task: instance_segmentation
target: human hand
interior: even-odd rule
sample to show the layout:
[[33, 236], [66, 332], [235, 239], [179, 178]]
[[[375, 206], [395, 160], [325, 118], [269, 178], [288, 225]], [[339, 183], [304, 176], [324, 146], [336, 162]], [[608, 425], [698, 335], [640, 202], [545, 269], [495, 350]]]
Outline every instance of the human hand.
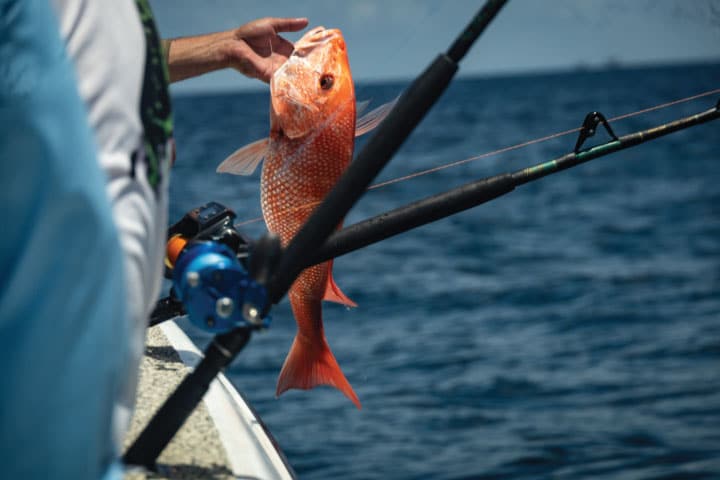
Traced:
[[231, 31], [232, 34], [227, 44], [226, 54], [228, 65], [249, 77], [256, 78], [268, 83], [274, 73], [287, 59], [293, 51], [293, 44], [279, 35], [279, 32], [296, 32], [308, 26], [308, 18], [280, 18], [268, 17], [252, 21]]

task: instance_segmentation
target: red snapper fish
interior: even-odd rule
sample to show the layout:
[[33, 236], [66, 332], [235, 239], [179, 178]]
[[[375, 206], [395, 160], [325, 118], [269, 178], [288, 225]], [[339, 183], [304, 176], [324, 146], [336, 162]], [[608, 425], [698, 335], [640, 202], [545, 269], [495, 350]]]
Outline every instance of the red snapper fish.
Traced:
[[[371, 130], [381, 122], [392, 106], [393, 102], [383, 105], [356, 121], [357, 107], [344, 38], [339, 30], [318, 27], [309, 31], [295, 44], [293, 53], [271, 78], [270, 137], [252, 143], [238, 150], [219, 165], [217, 172], [250, 175], [264, 158], [261, 179], [261, 207], [268, 230], [278, 235], [286, 247], [310, 215], [335, 184], [352, 159], [355, 137]], [[291, 388], [310, 389], [318, 385], [330, 385], [341, 391], [360, 409], [360, 401], [342, 372], [326, 340], [323, 327], [321, 301], [326, 300], [350, 306], [357, 306], [336, 285], [332, 276], [332, 260], [304, 270], [293, 284], [288, 294], [298, 330], [278, 378], [276, 396]]]

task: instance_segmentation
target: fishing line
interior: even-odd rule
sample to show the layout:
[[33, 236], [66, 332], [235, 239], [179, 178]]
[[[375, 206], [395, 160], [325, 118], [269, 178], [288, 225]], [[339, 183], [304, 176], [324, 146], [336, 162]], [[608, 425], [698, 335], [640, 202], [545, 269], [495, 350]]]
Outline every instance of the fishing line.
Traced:
[[[457, 166], [481, 159], [515, 150], [580, 131], [582, 126], [531, 140], [461, 160], [434, 167], [383, 182], [378, 183], [369, 187], [368, 190], [379, 188], [389, 185]], [[641, 115], [647, 113], [694, 100], [715, 94], [720, 93], [720, 89], [716, 89], [710, 91], [661, 104], [633, 112], [609, 118], [607, 122], [613, 122]]]
[[[540, 143], [581, 131], [582, 127], [575, 128], [555, 133], [485, 153], [416, 172], [397, 178], [371, 185], [367, 190], [372, 190], [376, 189], [422, 176], [482, 159], [523, 148], [531, 145]], [[613, 117], [608, 119], [608, 122], [614, 122], [630, 118], [644, 114], [720, 93], [720, 88], [718, 88], [694, 95], [671, 101], [643, 109]], [[303, 209], [308, 209], [316, 206], [322, 202], [318, 201], [294, 207], [288, 209], [288, 213], [294, 212]], [[236, 223], [236, 227], [257, 222], [262, 221], [263, 217], [258, 217]]]

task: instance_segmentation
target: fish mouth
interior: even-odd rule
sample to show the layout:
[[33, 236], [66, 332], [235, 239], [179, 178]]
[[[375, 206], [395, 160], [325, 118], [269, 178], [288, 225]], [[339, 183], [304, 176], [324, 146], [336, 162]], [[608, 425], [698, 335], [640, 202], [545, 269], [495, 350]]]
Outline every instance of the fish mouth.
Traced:
[[[276, 99], [278, 100], [282, 99], [290, 104], [289, 106], [294, 109], [298, 111], [306, 111], [310, 113], [314, 113], [319, 111], [318, 107], [311, 103], [306, 103], [298, 98], [302, 98], [300, 95], [294, 92], [289, 92], [287, 93], [280, 93], [276, 95]], [[281, 109], [279, 102], [273, 102], [274, 106], [278, 107], [276, 111], [282, 110]]]
[[320, 110], [313, 102], [305, 102], [295, 97], [292, 91], [290, 94], [284, 93], [280, 93], [271, 97], [271, 103], [274, 113], [279, 120], [279, 124], [284, 135], [291, 139], [299, 138], [307, 134], [310, 129], [313, 128], [313, 122], [309, 120]]
[[[339, 29], [325, 29], [322, 25], [309, 31], [298, 41], [294, 45], [293, 55], [301, 56], [305, 56], [315, 49], [335, 40], [342, 39], [342, 35]], [[344, 42], [339, 42], [343, 49], [344, 47]]]

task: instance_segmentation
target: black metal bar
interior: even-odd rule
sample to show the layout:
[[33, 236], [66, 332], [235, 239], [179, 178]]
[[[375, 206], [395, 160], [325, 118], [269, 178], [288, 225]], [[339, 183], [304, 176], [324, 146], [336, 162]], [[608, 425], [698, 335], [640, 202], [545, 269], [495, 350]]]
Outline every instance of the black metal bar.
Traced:
[[154, 415], [140, 435], [128, 449], [123, 458], [124, 463], [132, 465], [140, 465], [152, 470], [155, 470], [156, 460], [202, 399], [218, 372], [230, 363], [249, 341], [252, 330], [248, 327], [238, 329], [226, 334], [216, 336], [212, 343], [207, 347], [203, 358], [193, 371], [188, 375]]
[[276, 275], [268, 286], [271, 303], [277, 303], [285, 294], [306, 263], [306, 257], [327, 239], [359, 198], [447, 87], [458, 68], [458, 63], [478, 37], [508, 0], [489, 0], [460, 35], [451, 48], [450, 54], [440, 54], [430, 66], [420, 75], [400, 98], [393, 109], [324, 200], [316, 209], [288, 246], [281, 258]]
[[404, 206], [350, 226], [330, 236], [326, 242], [308, 258], [304, 267], [311, 266], [356, 250], [404, 232], [492, 200], [513, 190], [518, 186], [597, 158], [661, 137], [674, 132], [720, 118], [720, 103], [716, 108], [649, 129], [623, 136], [615, 140], [575, 153], [570, 153], [556, 159], [510, 173], [505, 173], [473, 182], [443, 193]]

